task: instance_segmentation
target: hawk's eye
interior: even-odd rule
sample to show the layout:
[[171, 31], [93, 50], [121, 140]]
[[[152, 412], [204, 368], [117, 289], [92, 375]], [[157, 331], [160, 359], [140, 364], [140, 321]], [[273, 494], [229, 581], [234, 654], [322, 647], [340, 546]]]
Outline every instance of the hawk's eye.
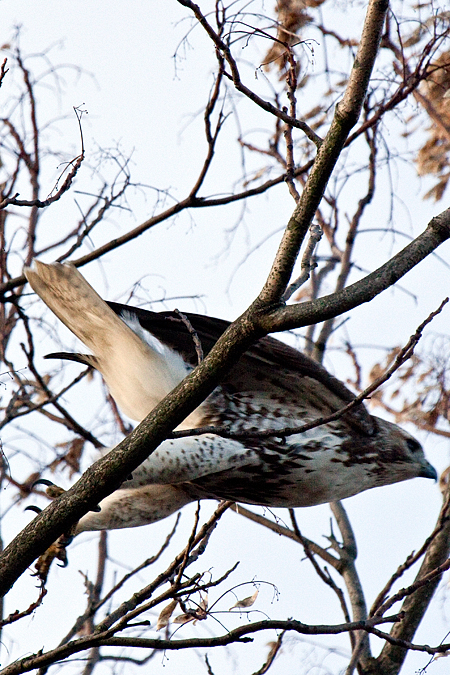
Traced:
[[412, 439], [406, 439], [406, 443], [409, 449], [413, 452], [421, 451], [422, 447], [420, 443], [414, 439], [410, 438]]

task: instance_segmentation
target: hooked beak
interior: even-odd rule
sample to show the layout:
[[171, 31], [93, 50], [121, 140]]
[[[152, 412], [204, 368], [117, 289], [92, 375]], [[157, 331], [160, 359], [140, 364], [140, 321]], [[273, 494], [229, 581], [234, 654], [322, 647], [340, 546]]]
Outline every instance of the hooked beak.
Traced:
[[429, 478], [435, 480], [433, 481], [437, 481], [438, 477], [438, 475], [435, 469], [431, 464], [426, 461], [420, 473], [419, 472], [419, 477]]

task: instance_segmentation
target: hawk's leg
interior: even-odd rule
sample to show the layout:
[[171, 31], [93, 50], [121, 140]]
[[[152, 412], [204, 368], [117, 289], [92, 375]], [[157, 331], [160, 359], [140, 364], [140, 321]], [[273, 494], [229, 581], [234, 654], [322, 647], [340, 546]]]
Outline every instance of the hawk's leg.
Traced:
[[[61, 562], [61, 567], [66, 567], [68, 563], [66, 548], [72, 541], [78, 524], [78, 522], [69, 528], [67, 532], [63, 534], [40, 556], [36, 562], [34, 575], [38, 577], [43, 584], [46, 582], [51, 564], [56, 559]], [[46, 485], [46, 494], [52, 500], [63, 494], [66, 490], [45, 479], [39, 479], [33, 483], [32, 487], [38, 484], [42, 484]], [[32, 510], [36, 512], [42, 511], [38, 507], [30, 506], [25, 510]], [[95, 510], [99, 512], [100, 508], [97, 506]]]
[[46, 582], [51, 564], [56, 559], [62, 562], [61, 567], [66, 567], [68, 563], [66, 548], [73, 540], [73, 534], [69, 535], [63, 534], [37, 559], [35, 566], [36, 571], [32, 574], [38, 577], [43, 584]]
[[101, 510], [97, 513], [89, 512], [80, 519], [75, 528], [75, 534], [85, 531], [106, 530], [140, 526], [152, 523], [167, 517], [189, 503], [198, 499], [190, 494], [188, 485], [135, 484], [130, 480], [131, 487], [124, 487], [116, 491], [100, 502]]

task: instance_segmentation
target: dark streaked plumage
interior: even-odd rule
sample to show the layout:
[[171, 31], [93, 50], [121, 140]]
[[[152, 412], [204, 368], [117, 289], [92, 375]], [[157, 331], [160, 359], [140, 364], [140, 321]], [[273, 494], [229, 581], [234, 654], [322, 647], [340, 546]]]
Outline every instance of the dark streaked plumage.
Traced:
[[[362, 404], [337, 420], [304, 433], [282, 438], [233, 440], [210, 434], [165, 441], [133, 474], [132, 480], [100, 503], [100, 513], [89, 513], [81, 519], [77, 531], [137, 526], [165, 517], [190, 501], [203, 498], [227, 499], [275, 507], [309, 506], [345, 498], [367, 489], [420, 476], [436, 478], [435, 470], [425, 459], [420, 444], [400, 427], [370, 415]], [[91, 351], [92, 355], [58, 353], [50, 355], [91, 364], [100, 371], [117, 403], [128, 416], [139, 421], [195, 366], [197, 359], [193, 339], [181, 318], [173, 312], [156, 313], [112, 303], [108, 307], [72, 265], [36, 263], [25, 272], [31, 285], [49, 307]], [[214, 424], [227, 427], [234, 432], [299, 426], [343, 407], [353, 398], [352, 392], [318, 364], [296, 350], [268, 336], [260, 340], [244, 355], [213, 394], [183, 422], [180, 428], [192, 428]], [[229, 324], [221, 320], [189, 313], [188, 319], [198, 334], [206, 354]]]

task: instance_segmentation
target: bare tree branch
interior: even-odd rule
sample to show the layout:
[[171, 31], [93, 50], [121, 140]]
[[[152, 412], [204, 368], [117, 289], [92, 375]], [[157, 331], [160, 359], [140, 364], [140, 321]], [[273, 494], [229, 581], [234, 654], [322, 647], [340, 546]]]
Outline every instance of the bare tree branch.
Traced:
[[76, 640], [56, 649], [43, 654], [30, 656], [12, 664], [0, 671], [0, 675], [16, 675], [60, 661], [75, 653], [97, 646], [129, 646], [163, 650], [178, 650], [188, 648], [194, 648], [222, 646], [237, 642], [245, 643], [253, 640], [249, 636], [262, 630], [277, 629], [285, 631], [293, 631], [305, 635], [335, 635], [354, 630], [366, 630], [373, 633], [375, 626], [385, 623], [391, 623], [398, 620], [397, 616], [382, 618], [378, 617], [365, 621], [334, 625], [306, 625], [298, 621], [290, 620], [284, 621], [268, 620], [245, 625], [231, 631], [221, 637], [203, 638], [197, 638], [182, 640], [164, 640], [140, 638], [126, 638], [114, 637], [114, 630], [98, 632], [97, 634]]

